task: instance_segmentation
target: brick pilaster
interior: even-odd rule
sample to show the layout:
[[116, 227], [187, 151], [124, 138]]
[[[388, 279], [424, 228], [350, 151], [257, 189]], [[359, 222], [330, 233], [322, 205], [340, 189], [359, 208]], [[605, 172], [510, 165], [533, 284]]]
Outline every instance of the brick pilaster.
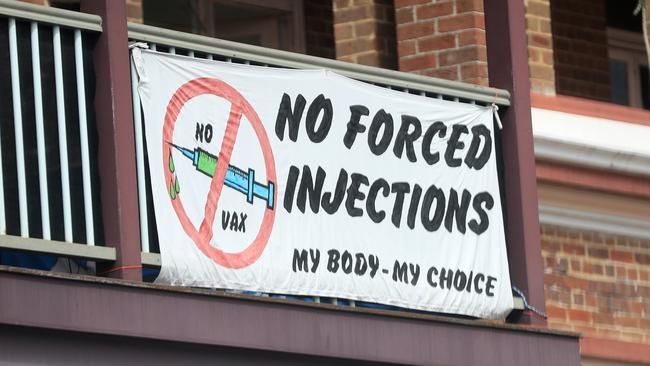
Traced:
[[531, 91], [547, 95], [555, 95], [555, 76], [554, 71], [553, 48], [550, 13], [550, 0], [525, 0], [526, 12], [526, 30], [528, 42], [529, 67], [531, 87]]
[[395, 0], [399, 64], [400, 70], [453, 80], [458, 80], [488, 86], [487, 56], [485, 44], [485, 26], [482, 0]]
[[334, 0], [334, 24], [336, 55], [337, 59], [350, 62], [391, 69], [395, 69], [397, 65], [396, 58], [395, 23], [392, 1], [388, 0]]

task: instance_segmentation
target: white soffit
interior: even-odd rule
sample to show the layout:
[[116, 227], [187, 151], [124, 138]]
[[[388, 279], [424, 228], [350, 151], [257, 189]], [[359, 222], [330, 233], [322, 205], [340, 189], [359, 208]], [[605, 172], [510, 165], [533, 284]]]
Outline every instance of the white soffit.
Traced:
[[650, 176], [650, 126], [635, 124], [556, 111], [537, 108], [531, 109], [536, 158], [543, 160], [552, 160], [564, 163]]

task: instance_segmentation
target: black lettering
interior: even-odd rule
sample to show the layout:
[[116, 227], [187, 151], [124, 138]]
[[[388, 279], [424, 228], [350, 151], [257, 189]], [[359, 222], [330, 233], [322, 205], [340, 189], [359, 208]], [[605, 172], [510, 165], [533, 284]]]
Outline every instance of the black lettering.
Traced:
[[230, 220], [230, 212], [228, 211], [222, 211], [222, 229], [225, 230], [228, 226], [228, 224]]
[[246, 230], [245, 225], [245, 221], [247, 218], [247, 214], [243, 213], [240, 213], [240, 220], [239, 225], [237, 229], [237, 231], [244, 232], [244, 234]]
[[457, 167], [461, 165], [462, 161], [460, 158], [454, 158], [454, 154], [456, 150], [462, 150], [465, 146], [464, 142], [459, 141], [461, 134], [468, 134], [468, 130], [466, 126], [461, 124], [457, 124], [452, 126], [452, 132], [450, 137], [447, 143], [447, 147], [445, 153], [445, 159], [448, 166], [453, 167]]
[[297, 181], [299, 174], [299, 169], [292, 165], [290, 168], [287, 180], [284, 197], [283, 203], [284, 207], [287, 212], [291, 213]]
[[390, 193], [390, 188], [386, 180], [381, 178], [377, 180], [370, 186], [367, 199], [366, 200], [366, 211], [371, 220], [376, 223], [380, 223], [385, 218], [386, 214], [384, 210], [376, 211], [376, 199], [380, 188], [383, 196], [387, 198]]
[[[319, 143], [323, 141], [328, 134], [331, 127], [333, 112], [331, 100], [329, 98], [325, 98], [323, 94], [319, 94], [313, 102], [311, 103], [306, 116], [306, 128], [308, 136], [312, 142]], [[323, 116], [318, 128], [316, 128], [316, 121], [322, 110]]]
[[410, 229], [414, 229], [418, 207], [422, 191], [422, 188], [417, 184], [415, 184], [411, 195], [411, 199], [407, 216], [407, 224]]
[[460, 205], [459, 206], [457, 192], [452, 188], [450, 191], [450, 195], [445, 218], [445, 228], [450, 232], [452, 232], [454, 217], [456, 221], [456, 226], [459, 232], [464, 234], [466, 231], [466, 217], [471, 199], [471, 194], [465, 189], [463, 191]]
[[298, 134], [300, 121], [306, 104], [305, 98], [300, 93], [296, 99], [295, 104], [292, 112], [290, 96], [286, 93], [284, 93], [280, 104], [276, 120], [275, 128], [276, 136], [283, 142], [285, 127], [288, 121], [289, 127], [289, 138], [294, 142], [296, 142]]
[[486, 212], [483, 208], [483, 203], [485, 204], [485, 208], [488, 210], [492, 209], [494, 205], [494, 200], [491, 195], [487, 192], [480, 192], [474, 197], [472, 205], [475, 211], [479, 216], [480, 223], [474, 219], [470, 220], [468, 224], [469, 228], [475, 233], [479, 235], [486, 231], [489, 226], [489, 218]]
[[352, 256], [347, 250], [343, 252], [341, 259], [341, 267], [344, 273], [349, 274], [352, 272], [353, 265], [353, 261]]
[[435, 288], [437, 287], [437, 283], [434, 280], [434, 276], [438, 276], [438, 271], [435, 267], [431, 266], [427, 273], [427, 281], [431, 287]]
[[479, 273], [477, 273], [474, 279], [474, 285], [475, 291], [478, 295], [479, 294], [483, 293], [483, 291], [479, 285], [479, 283], [484, 281], [485, 280], [485, 276], [483, 274]]
[[339, 251], [335, 250], [336, 249], [332, 249], [328, 251], [328, 263], [327, 267], [328, 271], [332, 273], [336, 273], [338, 271], [339, 265], [339, 261], [340, 255]]
[[417, 283], [419, 278], [420, 270], [420, 266], [417, 264], [415, 264], [409, 263], [409, 270], [411, 274], [411, 283], [414, 287]]
[[497, 280], [496, 278], [491, 276], [487, 276], [487, 280], [485, 290], [486, 295], [489, 297], [493, 297], [495, 295], [493, 291], [492, 291], [494, 288], [495, 287], [494, 282], [498, 281]]
[[204, 125], [200, 123], [196, 123], [195, 140], [198, 142], [203, 142], [203, 137]]
[[432, 141], [436, 134], [437, 133], [440, 138], [444, 138], [446, 135], [446, 125], [440, 121], [436, 121], [428, 128], [424, 135], [422, 143], [422, 154], [425, 160], [429, 165], [433, 165], [439, 161], [439, 152], [431, 153], [431, 147]]
[[318, 213], [320, 208], [321, 194], [326, 174], [324, 170], [320, 167], [317, 168], [316, 181], [314, 185], [310, 168], [306, 164], [303, 168], [302, 177], [300, 183], [296, 200], [296, 205], [303, 214], [305, 211], [307, 197], [309, 198], [309, 202], [312, 212]]
[[213, 128], [211, 124], [207, 124], [205, 128], [204, 136], [207, 143], [210, 143], [212, 139], [213, 135]]
[[467, 278], [466, 274], [463, 271], [459, 270], [455, 272], [454, 280], [454, 284], [453, 282], [454, 288], [458, 291], [463, 291], [464, 288], [466, 284]]
[[[467, 154], [465, 158], [465, 164], [470, 168], [477, 170], [482, 169], [489, 159], [492, 147], [492, 142], [490, 132], [486, 126], [482, 125], [477, 125], [472, 128], [472, 140]], [[481, 136], [484, 143], [480, 154], [477, 153], [481, 143]]]
[[[421, 137], [422, 131], [421, 122], [416, 117], [408, 115], [402, 115], [402, 122], [397, 134], [393, 150], [396, 157], [401, 158], [405, 147], [406, 149], [406, 155], [409, 161], [413, 162], [417, 162], [413, 143]], [[409, 132], [412, 125], [413, 131]]]
[[[392, 116], [381, 109], [375, 115], [369, 129], [368, 138], [368, 144], [372, 153], [379, 156], [385, 152], [389, 146], [392, 139], [394, 129]], [[379, 142], [376, 142], [380, 127], [384, 125], [383, 134]]]
[[368, 262], [370, 269], [371, 269], [370, 273], [370, 277], [373, 278], [374, 278], [375, 275], [379, 268], [379, 258], [373, 255], [369, 255]]
[[466, 291], [466, 292], [470, 292], [471, 290], [473, 275], [473, 271], [470, 271], [470, 273], [467, 280]]
[[452, 270], [448, 269], [442, 268], [440, 272], [439, 282], [441, 288], [445, 288], [445, 287], [450, 290], [452, 285], [454, 272]]
[[238, 217], [235, 211], [231, 215], [230, 231], [237, 231], [239, 225], [238, 224]]
[[356, 257], [356, 261], [354, 269], [355, 274], [359, 275], [359, 276], [363, 275], [367, 271], [368, 265], [365, 257], [362, 253], [358, 253], [354, 256]]
[[408, 266], [406, 262], [402, 263], [396, 260], [394, 263], [394, 265], [392, 277], [393, 281], [398, 282], [408, 283]]
[[348, 175], [347, 171], [341, 168], [335, 189], [334, 196], [329, 192], [324, 193], [321, 200], [321, 204], [325, 212], [329, 214], [333, 214], [337, 211], [341, 204], [345, 195], [347, 185]]
[[311, 273], [315, 273], [318, 267], [320, 260], [320, 250], [316, 249], [317, 250], [310, 249], [309, 251], [312, 264]]
[[293, 272], [301, 271], [308, 272], [308, 254], [307, 250], [304, 249], [299, 252], [298, 249], [294, 249], [292, 268]]
[[344, 144], [349, 150], [354, 143], [357, 134], [365, 132], [366, 128], [365, 126], [360, 124], [361, 116], [366, 116], [370, 114], [368, 108], [362, 105], [351, 105], [350, 108], [350, 119], [347, 125], [347, 130], [344, 136]]
[[[421, 211], [421, 222], [426, 230], [432, 232], [438, 230], [444, 218], [445, 206], [446, 205], [444, 192], [436, 187], [434, 184], [426, 190], [423, 200]], [[436, 201], [434, 217], [430, 219], [430, 213], [434, 200]]]
[[410, 187], [408, 183], [404, 182], [396, 182], [392, 184], [391, 191], [392, 193], [396, 194], [395, 200], [393, 208], [391, 220], [394, 225], [398, 228], [400, 227], [402, 213], [405, 194], [410, 192]]
[[363, 215], [363, 210], [355, 206], [356, 201], [365, 199], [365, 194], [359, 191], [359, 189], [362, 184], [367, 186], [369, 183], [368, 179], [364, 174], [353, 173], [351, 176], [351, 182], [349, 187], [347, 190], [347, 196], [345, 205], [348, 213], [351, 217], [355, 217]]

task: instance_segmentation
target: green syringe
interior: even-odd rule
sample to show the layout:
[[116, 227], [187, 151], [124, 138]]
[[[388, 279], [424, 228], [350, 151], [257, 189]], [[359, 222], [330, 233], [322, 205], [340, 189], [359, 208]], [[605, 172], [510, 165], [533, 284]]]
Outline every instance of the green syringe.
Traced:
[[[274, 183], [270, 181], [265, 185], [255, 182], [255, 171], [249, 168], [247, 173], [241, 169], [233, 165], [229, 165], [225, 176], [224, 185], [234, 189], [246, 195], [247, 201], [252, 204], [254, 196], [265, 200], [269, 209], [274, 209]], [[182, 153], [186, 157], [192, 160], [193, 166], [200, 172], [211, 178], [214, 176], [218, 160], [218, 157], [198, 147], [193, 150], [167, 142], [172, 146]]]

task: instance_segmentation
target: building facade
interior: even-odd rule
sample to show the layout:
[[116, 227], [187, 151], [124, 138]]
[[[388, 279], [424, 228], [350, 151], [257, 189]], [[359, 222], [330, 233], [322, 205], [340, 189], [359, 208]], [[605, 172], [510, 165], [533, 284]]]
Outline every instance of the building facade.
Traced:
[[[359, 363], [453, 364], [577, 364], [579, 332], [580, 357], [584, 365], [650, 365], [650, 147], [650, 85], [641, 14], [635, 1], [529, 0], [352, 0], [314, 1], [128, 0], [124, 3], [105, 0], [32, 0], [36, 5], [1, 1], [0, 44], [6, 51], [2, 63], [0, 94], [6, 100], [1, 103], [6, 228], [2, 248], [98, 261], [94, 276], [80, 276], [79, 261], [56, 260], [59, 270], [48, 272], [2, 266], [0, 293], [15, 294], [0, 301], [0, 336], [8, 351], [0, 351], [0, 362], [17, 363], [77, 363], [97, 358], [107, 363], [159, 360], [174, 364], [187, 357], [194, 362]], [[528, 303], [547, 315], [546, 321], [524, 309], [515, 311], [504, 324], [329, 304], [201, 290], [164, 288], [146, 283], [159, 261], [154, 223], [141, 218], [151, 198], [138, 196], [139, 170], [137, 133], [134, 126], [127, 42], [146, 42], [165, 52], [286, 67], [327, 68], [372, 83], [451, 100], [501, 104], [504, 189], [508, 251], [512, 281], [525, 295]], [[25, 122], [38, 125], [38, 99], [34, 84], [30, 24], [40, 21], [40, 52], [43, 71], [42, 87], [46, 145], [61, 154], [63, 135], [68, 137], [70, 216], [51, 214], [51, 233], [46, 233], [38, 155], [39, 130], [25, 129], [25, 147], [10, 138], [16, 134], [15, 93], [21, 95]], [[42, 173], [48, 178], [52, 212], [65, 205], [65, 183], [60, 180], [63, 159], [58, 167]], [[56, 131], [62, 108], [71, 124], [86, 119], [88, 132], [77, 126], [47, 141], [49, 131]], [[22, 92], [13, 83], [11, 48], [16, 47]], [[19, 148], [32, 155], [21, 183]], [[21, 184], [34, 196], [42, 198], [21, 202]], [[64, 72], [57, 76], [57, 33]], [[25, 345], [37, 341], [41, 352], [30, 353]], [[60, 92], [66, 92], [64, 108], [56, 107]], [[11, 18], [17, 25], [16, 41], [12, 41]], [[94, 239], [102, 245], [86, 248]], [[71, 248], [62, 243], [86, 244]]]

